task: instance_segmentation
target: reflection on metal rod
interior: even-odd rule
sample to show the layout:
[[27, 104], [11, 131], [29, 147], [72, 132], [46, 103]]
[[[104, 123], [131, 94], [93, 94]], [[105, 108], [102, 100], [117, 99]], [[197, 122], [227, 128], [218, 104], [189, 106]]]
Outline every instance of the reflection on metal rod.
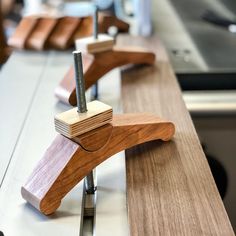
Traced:
[[83, 113], [87, 111], [86, 99], [85, 94], [85, 84], [83, 74], [82, 57], [81, 52], [75, 51], [73, 52], [74, 60], [75, 79], [76, 85], [76, 91], [77, 103], [78, 111], [79, 113]]

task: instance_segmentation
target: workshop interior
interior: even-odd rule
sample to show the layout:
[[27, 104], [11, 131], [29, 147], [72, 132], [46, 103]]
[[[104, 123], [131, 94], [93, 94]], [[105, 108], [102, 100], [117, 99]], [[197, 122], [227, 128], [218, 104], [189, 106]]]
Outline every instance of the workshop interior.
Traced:
[[0, 213], [0, 236], [75, 235], [85, 236], [154, 235], [233, 235], [236, 228], [236, 35], [236, 0], [230, 0], [0, 0], [0, 7]]

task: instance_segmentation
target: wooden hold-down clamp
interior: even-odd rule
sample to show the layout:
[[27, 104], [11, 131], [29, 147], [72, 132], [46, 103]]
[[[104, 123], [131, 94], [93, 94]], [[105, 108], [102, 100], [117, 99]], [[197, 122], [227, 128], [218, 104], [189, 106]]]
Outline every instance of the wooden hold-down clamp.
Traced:
[[[85, 89], [89, 88], [93, 85], [104, 75], [113, 69], [122, 66], [130, 64], [146, 64], [150, 65], [154, 64], [155, 60], [155, 54], [142, 48], [136, 47], [120, 47], [116, 46], [113, 38], [109, 36], [104, 34], [98, 35], [98, 27], [97, 18], [95, 15], [94, 20], [94, 36], [76, 40], [75, 42], [77, 50], [83, 52], [83, 63], [85, 83]], [[63, 79], [55, 90], [55, 94], [58, 99], [63, 102], [70, 105], [75, 106], [76, 104], [76, 94], [73, 65], [66, 74]]]
[[44, 214], [47, 215], [54, 213], [60, 205], [61, 201], [70, 190], [86, 176], [97, 166], [108, 158], [117, 153], [133, 146], [153, 140], [160, 139], [167, 142], [174, 134], [174, 125], [170, 122], [161, 119], [154, 115], [145, 113], [143, 114], [130, 114], [114, 115], [112, 121], [100, 127], [80, 135], [72, 138], [68, 138], [60, 134], [55, 139], [46, 151], [44, 155], [23, 187], [21, 191], [23, 198]]
[[[75, 108], [55, 116], [55, 124], [56, 130], [60, 133], [48, 148], [21, 190], [23, 198], [44, 214], [47, 215], [54, 213], [60, 205], [61, 201], [70, 190], [93, 170], [97, 166], [111, 156], [123, 150], [139, 144], [154, 140], [160, 139], [167, 142], [174, 134], [175, 128], [173, 123], [161, 119], [155, 115], [146, 113], [113, 115], [111, 107], [103, 103], [96, 101], [86, 104], [84, 86], [84, 82], [76, 82], [77, 89], [78, 113]], [[78, 76], [83, 78], [82, 62], [75, 66], [75, 71]]]
[[[111, 50], [106, 51], [92, 54], [84, 54], [83, 57], [84, 77], [86, 82], [84, 87], [87, 89], [97, 82], [100, 78], [113, 69], [124, 65], [133, 64], [153, 64], [155, 60], [154, 54], [146, 51], [141, 48], [135, 47], [126, 47], [128, 48], [123, 47], [113, 46]], [[74, 78], [74, 74], [73, 67], [71, 67], [55, 90], [55, 94], [58, 99], [64, 103], [69, 104], [76, 107], [76, 94]]]

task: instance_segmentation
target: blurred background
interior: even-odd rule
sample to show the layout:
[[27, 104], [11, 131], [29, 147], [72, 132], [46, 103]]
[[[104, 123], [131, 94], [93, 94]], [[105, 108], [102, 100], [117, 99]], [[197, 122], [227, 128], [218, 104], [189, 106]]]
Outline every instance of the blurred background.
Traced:
[[109, 12], [130, 24], [130, 34], [148, 37], [154, 34], [160, 38], [165, 46], [182, 90], [184, 100], [191, 115], [209, 163], [218, 188], [233, 226], [236, 229], [236, 144], [236, 16], [236, 0], [99, 0], [95, 1], [29, 0], [1, 0], [0, 11], [0, 64], [4, 66], [13, 49], [7, 45], [7, 40], [13, 33], [21, 19], [24, 15], [37, 14], [49, 11], [56, 11], [75, 16], [82, 16], [88, 14], [91, 2], [96, 4], [101, 11]]

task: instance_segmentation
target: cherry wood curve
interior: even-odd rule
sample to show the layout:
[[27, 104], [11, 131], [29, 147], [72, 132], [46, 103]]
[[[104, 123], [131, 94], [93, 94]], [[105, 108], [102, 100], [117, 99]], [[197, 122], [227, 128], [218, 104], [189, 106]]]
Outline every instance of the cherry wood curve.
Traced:
[[[173, 123], [161, 119], [154, 115], [145, 113], [139, 114], [132, 114], [114, 115], [114, 119], [111, 123], [71, 140], [59, 134], [46, 151], [44, 155], [26, 182], [21, 191], [23, 198], [44, 214], [47, 215], [52, 214], [58, 208], [63, 197], [79, 182], [91, 171], [98, 165], [114, 154], [131, 147], [148, 141], [160, 139], [167, 142], [174, 135], [175, 129]], [[91, 141], [91, 134], [95, 142], [101, 142], [94, 151], [94, 145]]]
[[[155, 61], [155, 54], [142, 48], [138, 47], [119, 47], [115, 46], [110, 50], [93, 54], [83, 54], [83, 63], [85, 84], [85, 88], [87, 89], [97, 82], [99, 78], [100, 78], [114, 68], [129, 64], [147, 64], [152, 65]], [[74, 69], [75, 68], [71, 67], [62, 80], [59, 85], [55, 90], [55, 94], [58, 99], [63, 102], [70, 105], [75, 106], [76, 104], [76, 95], [74, 75]]]

